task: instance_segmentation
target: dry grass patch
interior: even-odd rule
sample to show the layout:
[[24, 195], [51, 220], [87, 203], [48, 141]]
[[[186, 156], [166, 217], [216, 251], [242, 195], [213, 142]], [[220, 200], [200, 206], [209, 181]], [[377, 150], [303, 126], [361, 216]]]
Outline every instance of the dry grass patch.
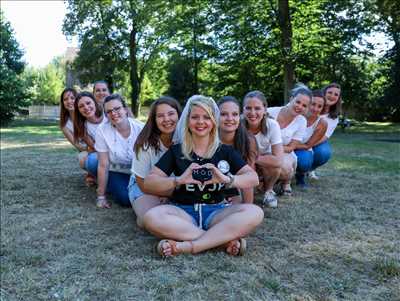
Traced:
[[295, 196], [290, 199], [281, 198], [278, 210], [265, 209], [266, 217], [261, 226], [248, 238], [249, 250], [245, 257], [231, 258], [220, 252], [209, 252], [195, 256], [182, 256], [165, 260], [159, 258], [153, 250], [157, 240], [136, 226], [132, 210], [115, 205], [109, 210], [95, 209], [95, 191], [84, 186], [83, 173], [78, 167], [76, 154], [63, 139], [55, 124], [21, 122], [15, 126], [1, 130], [1, 250], [0, 254], [1, 300], [250, 300], [400, 300], [399, 222], [400, 210], [399, 172], [400, 168], [400, 144], [375, 139], [398, 139], [399, 126], [379, 126], [377, 131], [373, 131], [373, 125], [368, 125], [343, 133], [338, 132], [332, 140], [335, 154], [333, 160], [318, 172], [322, 179], [305, 191], [295, 189]]

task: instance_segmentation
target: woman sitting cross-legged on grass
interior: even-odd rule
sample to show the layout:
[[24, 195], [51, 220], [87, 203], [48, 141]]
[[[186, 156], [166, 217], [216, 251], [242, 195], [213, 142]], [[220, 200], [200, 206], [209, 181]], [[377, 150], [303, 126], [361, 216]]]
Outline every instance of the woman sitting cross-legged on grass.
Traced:
[[[247, 162], [247, 164], [255, 170], [255, 163], [258, 153], [256, 141], [253, 135], [247, 131], [240, 117], [240, 105], [236, 98], [229, 96], [225, 96], [219, 100], [218, 105], [220, 112], [219, 133], [221, 141], [224, 144], [231, 145], [241, 154], [243, 159]], [[232, 202], [235, 203], [254, 203], [254, 188], [242, 189], [240, 195], [238, 190], [236, 188], [227, 190], [226, 196], [232, 196]]]
[[242, 255], [246, 248], [246, 241], [242, 238], [253, 230], [263, 220], [263, 212], [258, 206], [251, 204], [244, 204], [230, 205], [225, 202], [223, 191], [228, 188], [235, 187], [240, 189], [255, 187], [258, 183], [257, 174], [244, 162], [239, 153], [230, 146], [221, 144], [218, 135], [218, 125], [219, 115], [218, 108], [212, 98], [199, 95], [195, 95], [188, 100], [177, 127], [177, 138], [180, 143], [172, 146], [161, 158], [144, 181], [145, 187], [159, 193], [174, 189], [171, 199], [171, 204], [158, 206], [147, 211], [143, 218], [144, 227], [151, 233], [158, 237], [162, 238], [157, 247], [159, 254], [163, 256], [173, 256], [183, 253], [198, 253], [222, 245], [230, 255]]
[[258, 150], [259, 154], [256, 160], [256, 167], [260, 177], [263, 179], [264, 196], [263, 203], [270, 207], [277, 207], [277, 199], [273, 190], [274, 185], [280, 176], [283, 157], [283, 149], [280, 129], [279, 125], [275, 120], [268, 118], [267, 107], [267, 102], [263, 93], [259, 91], [252, 91], [247, 93], [243, 101], [243, 110], [245, 125], [248, 131], [254, 135], [257, 142]]
[[323, 88], [323, 95], [326, 102], [324, 107], [321, 113], [321, 117], [327, 122], [327, 129], [325, 134], [317, 144], [313, 147], [314, 157], [312, 168], [313, 172], [310, 172], [310, 178], [315, 180], [319, 178], [315, 175], [315, 169], [323, 165], [328, 162], [332, 155], [331, 147], [328, 140], [334, 132], [337, 126], [339, 121], [338, 117], [341, 105], [341, 88], [339, 84], [335, 83], [332, 83]]
[[303, 139], [302, 143], [298, 143], [295, 151], [297, 158], [297, 163], [296, 180], [297, 184], [304, 188], [308, 186], [305, 181], [305, 174], [311, 170], [313, 165], [314, 157], [316, 153], [314, 153], [313, 149], [325, 134], [327, 129], [327, 122], [319, 116], [325, 104], [325, 100], [323, 94], [321, 90], [314, 90], [312, 99], [310, 107], [308, 112], [306, 115], [307, 123], [307, 127]]
[[284, 149], [283, 163], [281, 170], [281, 174], [279, 178], [282, 184], [281, 188], [283, 195], [291, 196], [292, 192], [290, 183], [295, 173], [297, 165], [297, 158], [294, 152], [298, 145], [303, 139], [307, 125], [307, 121], [303, 115], [307, 113], [312, 96], [312, 93], [309, 88], [302, 84], [298, 84], [291, 92], [290, 102], [286, 106], [280, 107], [274, 107], [268, 108], [268, 114], [277, 121], [281, 129], [281, 133]]
[[[175, 130], [181, 112], [181, 108], [178, 102], [173, 98], [166, 96], [162, 96], [151, 105], [148, 119], [138, 137], [134, 146], [135, 154], [132, 164], [132, 173], [128, 188], [130, 200], [134, 211], [137, 217], [137, 223], [139, 227], [143, 227], [143, 215], [150, 209], [161, 204], [161, 200], [160, 196], [153, 195], [151, 190], [146, 190], [144, 186], [144, 179], [150, 172], [153, 167], [172, 144], [172, 136]], [[169, 196], [172, 191], [166, 191], [164, 196]]]
[[103, 109], [101, 105], [97, 103], [92, 93], [88, 92], [80, 92], [77, 96], [74, 106], [74, 140], [76, 144], [82, 141], [87, 144], [87, 151], [80, 152], [79, 157], [79, 163], [81, 167], [90, 173], [93, 177], [87, 177], [86, 182], [88, 186], [95, 184], [95, 178], [94, 180], [95, 173], [91, 173], [90, 171], [97, 169], [98, 161], [97, 154], [94, 148], [95, 137], [97, 129], [100, 125], [106, 122], [107, 120], [103, 113]]
[[[114, 198], [117, 203], [126, 206], [130, 206], [128, 191], [128, 187], [131, 171], [131, 165], [134, 155], [133, 146], [139, 134], [143, 127], [142, 123], [127, 116], [127, 107], [125, 102], [119, 94], [113, 94], [106, 97], [104, 101], [104, 109], [109, 119], [109, 121], [99, 127], [96, 133], [95, 146], [99, 159], [97, 170], [98, 185], [97, 192], [97, 206], [103, 208], [109, 208], [110, 205], [106, 198], [106, 192], [109, 192]], [[91, 170], [91, 172], [96, 172], [96, 170]]]

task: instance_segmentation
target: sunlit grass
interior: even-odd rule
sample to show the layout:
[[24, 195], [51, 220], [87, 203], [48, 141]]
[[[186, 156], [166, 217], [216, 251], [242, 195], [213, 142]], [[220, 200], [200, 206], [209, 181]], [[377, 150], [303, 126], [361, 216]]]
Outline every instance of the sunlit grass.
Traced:
[[[399, 253], [400, 180], [399, 161], [398, 125], [367, 124], [337, 132], [331, 140], [334, 154], [330, 162], [318, 170], [320, 180], [312, 183], [308, 190], [301, 190], [293, 185], [294, 194], [293, 198], [280, 198], [279, 207], [273, 210], [265, 208], [265, 220], [248, 239], [248, 252], [244, 257], [232, 258], [221, 252], [214, 251], [194, 256], [187, 255], [167, 260], [160, 259], [153, 250], [157, 239], [137, 227], [131, 209], [124, 209], [114, 204], [111, 210], [95, 209], [95, 189], [86, 187], [83, 180], [83, 171], [79, 169], [75, 151], [63, 137], [56, 122], [42, 122], [25, 120], [1, 130], [1, 252], [0, 257], [1, 299], [9, 300], [194, 300], [397, 300], [400, 294]], [[143, 122], [146, 115], [140, 115]], [[259, 201], [263, 195], [257, 195]]]

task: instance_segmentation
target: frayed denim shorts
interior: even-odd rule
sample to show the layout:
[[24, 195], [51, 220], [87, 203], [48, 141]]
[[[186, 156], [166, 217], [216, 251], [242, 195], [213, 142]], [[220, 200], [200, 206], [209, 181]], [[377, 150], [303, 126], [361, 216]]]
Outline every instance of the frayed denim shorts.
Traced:
[[136, 181], [135, 175], [131, 175], [130, 180], [128, 186], [128, 194], [131, 204], [133, 204], [133, 202], [144, 194], [140, 189]]
[[215, 215], [222, 211], [222, 210], [227, 207], [231, 205], [224, 202], [216, 204], [204, 204], [200, 203], [192, 205], [173, 204], [183, 210], [191, 216], [194, 224], [200, 228], [204, 230], [208, 230], [211, 222]]

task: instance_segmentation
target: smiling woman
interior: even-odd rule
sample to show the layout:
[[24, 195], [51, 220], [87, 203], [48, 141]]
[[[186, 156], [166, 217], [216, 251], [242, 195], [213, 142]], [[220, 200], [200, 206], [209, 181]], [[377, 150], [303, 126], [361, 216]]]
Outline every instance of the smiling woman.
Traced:
[[144, 180], [154, 166], [162, 156], [169, 148], [172, 144], [172, 137], [176, 128], [179, 117], [181, 113], [181, 108], [179, 104], [173, 97], [163, 96], [152, 103], [149, 113], [149, 117], [143, 129], [139, 135], [134, 146], [135, 154], [132, 164], [132, 174], [128, 188], [130, 201], [137, 218], [137, 222], [138, 226], [143, 227], [143, 215], [150, 209], [161, 204], [162, 198], [166, 196], [170, 196], [171, 191], [166, 191], [163, 193], [155, 193], [150, 189], [144, 188]]
[[173, 256], [183, 253], [198, 253], [221, 245], [229, 255], [243, 255], [246, 249], [246, 242], [243, 237], [252, 231], [263, 220], [263, 212], [259, 207], [252, 204], [244, 204], [230, 205], [224, 201], [224, 191], [228, 188], [251, 188], [258, 184], [257, 175], [231, 146], [221, 144], [218, 135], [219, 110], [212, 98], [199, 95], [194, 95], [188, 101], [177, 126], [181, 125], [178, 144], [172, 146], [161, 158], [144, 181], [145, 188], [152, 189], [154, 193], [162, 193], [172, 189], [171, 204], [157, 206], [147, 211], [143, 218], [144, 227], [155, 236], [162, 238], [157, 247], [159, 254], [163, 256]]
[[285, 107], [273, 107], [268, 109], [269, 115], [277, 121], [280, 127], [284, 151], [283, 160], [280, 177], [281, 184], [281, 188], [283, 195], [290, 196], [292, 195], [292, 190], [290, 184], [290, 182], [296, 170], [297, 164], [297, 158], [294, 152], [298, 144], [302, 142], [307, 126], [307, 122], [304, 116], [307, 112], [312, 98], [312, 93], [306, 85], [298, 84], [292, 89], [291, 94], [290, 101]]
[[106, 192], [109, 192], [114, 198], [117, 203], [126, 206], [130, 205], [128, 193], [128, 187], [130, 176], [131, 163], [134, 156], [134, 151], [133, 146], [143, 126], [140, 122], [128, 117], [127, 106], [122, 97], [118, 94], [113, 94], [106, 97], [104, 101], [104, 109], [110, 121], [100, 126], [96, 133], [95, 144], [95, 148], [98, 154], [99, 160], [97, 171], [98, 184], [97, 193], [97, 206], [103, 208], [109, 208], [110, 205], [106, 198]]

